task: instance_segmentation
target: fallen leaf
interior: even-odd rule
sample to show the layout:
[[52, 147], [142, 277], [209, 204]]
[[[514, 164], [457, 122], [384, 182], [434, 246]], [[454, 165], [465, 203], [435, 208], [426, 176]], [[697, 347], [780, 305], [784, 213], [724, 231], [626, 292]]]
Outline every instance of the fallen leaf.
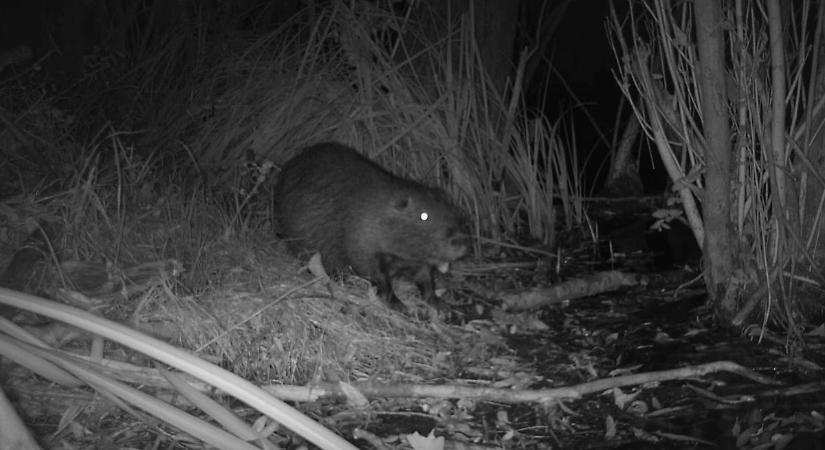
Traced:
[[435, 437], [433, 429], [427, 437], [423, 437], [417, 432], [415, 432], [406, 436], [407, 441], [414, 450], [444, 450], [445, 442], [444, 437]]

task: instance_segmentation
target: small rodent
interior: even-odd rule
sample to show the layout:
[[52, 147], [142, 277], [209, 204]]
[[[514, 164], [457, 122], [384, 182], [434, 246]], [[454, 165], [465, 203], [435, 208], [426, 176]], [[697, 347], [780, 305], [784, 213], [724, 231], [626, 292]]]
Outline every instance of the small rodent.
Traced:
[[288, 240], [288, 247], [295, 252], [320, 252], [324, 266], [329, 270], [344, 270], [351, 267], [356, 273], [376, 283], [379, 295], [393, 308], [403, 310], [403, 305], [392, 290], [392, 278], [411, 275], [427, 302], [437, 307], [433, 278], [435, 269], [446, 273], [450, 263], [464, 256], [468, 251], [467, 237], [463, 230], [460, 214], [441, 191], [395, 176], [349, 147], [336, 143], [323, 143], [306, 148], [284, 165], [275, 188], [275, 213], [281, 235]]

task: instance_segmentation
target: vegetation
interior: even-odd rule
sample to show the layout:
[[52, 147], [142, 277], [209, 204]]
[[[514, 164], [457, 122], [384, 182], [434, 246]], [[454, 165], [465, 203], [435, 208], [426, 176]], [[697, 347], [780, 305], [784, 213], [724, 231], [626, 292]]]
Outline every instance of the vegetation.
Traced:
[[[94, 289], [103, 302], [60, 297], [66, 301], [186, 346], [203, 357], [229, 365], [234, 373], [252, 380], [304, 384], [321, 373], [337, 378], [419, 367], [432, 360], [431, 352], [452, 353], [457, 342], [372, 308], [344, 322], [335, 304], [316, 300], [306, 284], [278, 294], [263, 308], [258, 293], [238, 292], [240, 280], [265, 290], [291, 283], [297, 268], [274, 258], [250, 262], [251, 248], [281, 250], [272, 231], [270, 190], [280, 164], [305, 145], [333, 139], [356, 147], [394, 172], [444, 188], [466, 213], [476, 240], [479, 252], [481, 242], [520, 241], [553, 245], [558, 229], [573, 231], [585, 220], [579, 162], [567, 152], [571, 143], [569, 126], [526, 111], [523, 81], [526, 55], [504, 91], [495, 86], [481, 64], [470, 15], [432, 33], [436, 25], [363, 5], [353, 10], [343, 1], [307, 8], [263, 34], [264, 22], [245, 25], [259, 32], [249, 38], [225, 24], [251, 19], [242, 11], [221, 11], [190, 2], [101, 2], [92, 17], [106, 44], [83, 56], [81, 65], [56, 65], [41, 73], [23, 57], [2, 72], [0, 110], [8, 143], [0, 173], [4, 230], [16, 243], [42, 228], [59, 230], [45, 250], [51, 259], [64, 261], [46, 293], [55, 296], [67, 284], [84, 293], [83, 285], [102, 280], [107, 290]], [[71, 357], [33, 350], [21, 343], [26, 367], [50, 367], [38, 373], [77, 386], [77, 377], [104, 394], [161, 418], [159, 411], [111, 383], [92, 378], [72, 365]], [[150, 271], [139, 303], [131, 303], [134, 282]], [[117, 341], [95, 325], [68, 319], [92, 332]], [[3, 291], [3, 302], [23, 306], [28, 301]], [[54, 345], [75, 335], [60, 328]], [[280, 302], [297, 291], [309, 299]], [[210, 411], [208, 402], [189, 400]]]
[[[711, 236], [723, 239], [716, 251], [733, 261], [726, 278], [717, 274], [711, 294], [720, 316], [742, 325], [757, 305], [765, 323], [772, 323], [790, 331], [796, 329], [799, 311], [822, 311], [822, 302], [807, 297], [820, 289], [824, 248], [821, 244], [823, 188], [819, 155], [823, 120], [821, 103], [823, 84], [821, 52], [823, 6], [814, 12], [812, 3], [799, 2], [800, 8], [786, 8], [781, 15], [777, 1], [759, 2], [729, 2], [721, 9], [722, 19], [714, 23], [733, 24], [729, 27], [695, 28], [694, 3], [633, 2], [627, 19], [614, 16], [612, 32], [620, 65], [619, 81], [647, 135], [653, 140], [681, 198], [698, 243], [707, 245]], [[715, 94], [728, 92], [719, 119], [710, 118], [704, 108], [710, 98], [703, 95], [700, 56], [692, 44], [698, 40], [697, 33], [715, 33], [725, 38], [724, 66], [716, 68], [727, 84]], [[711, 167], [732, 148], [735, 169], [716, 173], [731, 179], [723, 184], [710, 185]], [[722, 222], [707, 223], [708, 203], [731, 199]], [[730, 125], [732, 142], [727, 142], [727, 133], [715, 138], [707, 134], [710, 124]]]
[[[0, 302], [62, 320], [95, 334], [88, 362], [74, 354], [50, 349], [76, 337], [74, 329], [50, 329], [46, 343], [0, 319], [0, 353], [50, 380], [69, 386], [87, 385], [150, 424], [145, 412], [224, 448], [242, 448], [242, 441], [263, 439], [279, 425], [262, 420], [255, 431], [237, 424], [226, 411], [163, 369], [143, 370], [158, 360], [202, 379], [259, 409], [246, 415], [274, 416], [321, 447], [344, 448], [339, 437], [290, 410], [267, 409], [264, 394], [217, 369], [202, 367], [177, 349], [154, 349], [130, 328], [151, 332], [256, 383], [305, 384], [318, 379], [338, 381], [349, 405], [361, 406], [364, 400], [345, 381], [372, 377], [457, 375], [460, 365], [489, 358], [488, 349], [501, 345], [495, 338], [479, 339], [475, 331], [425, 326], [371, 307], [368, 284], [356, 279], [366, 294], [352, 297], [312, 259], [305, 268], [287, 257], [273, 231], [272, 190], [280, 165], [303, 147], [325, 140], [351, 145], [393, 172], [445, 189], [466, 214], [477, 256], [530, 245], [535, 253], [550, 257], [564, 234], [600, 239], [585, 210], [587, 152], [577, 150], [575, 123], [566, 116], [552, 120], [544, 114], [547, 105], [530, 103], [527, 92], [539, 92], [540, 57], [527, 51], [512, 58], [501, 41], [492, 49], [479, 43], [477, 26], [496, 29], [489, 16], [478, 21], [470, 1], [461, 14], [441, 16], [440, 2], [412, 2], [350, 2], [267, 2], [269, 7], [246, 10], [241, 2], [99, 0], [50, 10], [52, 25], [68, 13], [92, 32], [55, 31], [61, 50], [0, 49], [0, 235], [3, 244], [26, 242], [55, 263], [50, 281], [5, 279], [59, 298], [64, 305], [53, 305], [0, 288]], [[755, 321], [787, 332], [801, 342], [801, 321], [810, 310], [822, 314], [823, 207], [825, 203], [822, 44], [825, 2], [791, 2], [799, 8], [781, 8], [779, 1], [630, 1], [627, 17], [614, 11], [610, 30], [618, 63], [616, 78], [638, 122], [667, 169], [697, 243], [704, 248], [709, 296], [719, 317], [738, 326]], [[234, 437], [195, 421], [113, 381], [117, 379], [182, 394], [188, 402], [235, 433]], [[103, 337], [150, 356], [116, 369], [103, 358]], [[670, 209], [656, 216], [658, 226], [682, 214]], [[42, 234], [55, 239], [40, 248], [29, 241]], [[510, 4], [500, 1], [501, 13], [514, 14]], [[120, 328], [97, 315], [129, 324]], [[568, 0], [556, 4], [559, 12], [571, 5]], [[346, 302], [327, 302], [330, 293]]]

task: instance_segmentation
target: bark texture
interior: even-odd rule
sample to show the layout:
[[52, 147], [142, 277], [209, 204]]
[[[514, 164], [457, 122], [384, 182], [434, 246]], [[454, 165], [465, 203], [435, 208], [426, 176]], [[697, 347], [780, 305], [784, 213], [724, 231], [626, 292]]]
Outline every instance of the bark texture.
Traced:
[[726, 102], [724, 54], [724, 33], [721, 3], [716, 0], [696, 0], [694, 9], [699, 60], [699, 80], [703, 129], [707, 152], [704, 159], [706, 165], [704, 198], [702, 203], [705, 228], [704, 242], [705, 268], [705, 279], [710, 299], [717, 313], [724, 320], [733, 317], [736, 308], [735, 299], [726, 294], [732, 271], [732, 239], [730, 210], [731, 166], [731, 153], [729, 111]]

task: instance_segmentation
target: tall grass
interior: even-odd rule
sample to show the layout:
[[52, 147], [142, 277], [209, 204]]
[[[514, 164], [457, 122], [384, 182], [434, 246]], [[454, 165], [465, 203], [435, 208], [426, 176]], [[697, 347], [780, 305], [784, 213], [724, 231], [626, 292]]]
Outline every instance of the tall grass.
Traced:
[[[390, 12], [374, 6], [351, 7], [341, 1], [304, 10], [274, 30], [250, 41], [208, 33], [205, 28], [220, 21], [214, 9], [121, 2], [107, 2], [98, 19], [110, 25], [100, 31], [113, 42], [108, 50], [95, 52], [77, 90], [105, 80], [107, 88], [77, 96], [82, 116], [69, 119], [74, 123], [92, 118], [71, 151], [62, 143], [48, 153], [55, 164], [46, 177], [77, 195], [77, 210], [94, 216], [110, 206], [116, 208], [100, 218], [116, 234], [128, 231], [125, 211], [133, 207], [121, 192], [106, 192], [107, 198], [94, 199], [96, 185], [153, 191], [170, 182], [185, 190], [201, 184], [204, 192], [221, 193], [226, 199], [228, 223], [243, 226], [268, 222], [252, 217], [267, 209], [270, 184], [277, 172], [249, 170], [248, 163], [260, 168], [278, 166], [305, 145], [333, 139], [353, 146], [396, 173], [444, 188], [467, 214], [475, 235], [509, 239], [526, 238], [552, 246], [558, 229], [572, 230], [583, 222], [581, 165], [577, 158], [571, 125], [525, 110], [523, 82], [531, 54], [522, 55], [505, 92], [497, 92], [483, 66], [473, 33], [473, 16], [459, 17], [436, 34], [432, 25], [411, 20], [424, 14]], [[88, 112], [96, 103], [105, 116]], [[168, 7], [174, 20], [161, 19]], [[138, 127], [131, 133], [113, 132]]]
[[[411, 21], [408, 15], [394, 15], [377, 8], [352, 9], [338, 1], [327, 8], [297, 15], [274, 31], [252, 42], [244, 51], [229, 56], [184, 91], [189, 102], [168, 102], [157, 118], [170, 135], [165, 142], [172, 154], [191, 157], [199, 171], [217, 185], [228, 185], [249, 151], [259, 160], [281, 164], [302, 147], [316, 142], [333, 140], [354, 146], [392, 171], [446, 189], [470, 217], [475, 234], [497, 237], [518, 234], [518, 229], [544, 243], [553, 244], [557, 223], [554, 200], [563, 206], [564, 227], [571, 229], [582, 222], [583, 212], [580, 198], [583, 188], [571, 140], [561, 123], [551, 124], [543, 117], [529, 119], [522, 103], [525, 56], [504, 95], [496, 91], [483, 68], [472, 32], [472, 17], [464, 17], [435, 38], [425, 32], [427, 25]], [[397, 37], [388, 43], [374, 37], [388, 34]]]
[[[472, 31], [472, 17], [465, 17], [437, 37], [408, 18], [371, 7], [349, 8], [347, 2], [328, 2], [326, 8], [308, 9], [272, 32], [249, 43], [237, 38], [218, 43], [202, 24], [225, 20], [199, 1], [191, 11], [176, 3], [106, 2], [100, 16], [111, 20], [110, 35], [131, 65], [124, 72], [120, 59], [85, 74], [84, 82], [107, 80], [112, 90], [84, 91], [81, 111], [90, 111], [97, 102], [103, 120], [90, 120], [75, 143], [64, 134], [46, 143], [54, 166], [38, 167], [37, 162], [15, 161], [13, 169], [23, 173], [35, 166], [49, 183], [45, 218], [58, 223], [65, 231], [56, 248], [64, 249], [68, 260], [105, 261], [107, 270], [162, 258], [176, 258], [184, 263], [183, 290], [198, 291], [217, 286], [232, 291], [222, 280], [257, 263], [253, 251], [233, 259], [239, 251], [232, 232], [267, 223], [255, 217], [257, 209], [266, 210], [271, 170], [306, 145], [330, 139], [350, 144], [395, 172], [446, 189], [470, 216], [474, 234], [503, 239], [527, 237], [551, 245], [562, 222], [569, 230], [583, 221], [581, 171], [566, 124], [528, 115], [523, 105], [525, 55], [505, 93], [496, 92], [482, 66]], [[309, 311], [307, 320], [288, 330], [304, 329], [292, 345], [272, 344], [287, 355], [275, 378], [289, 381], [329, 364], [334, 346], [316, 335], [326, 333]], [[279, 364], [268, 357], [278, 352], [256, 340], [247, 347], [263, 368]], [[124, 321], [137, 308], [113, 303], [101, 314]], [[381, 350], [364, 351], [372, 363], [390, 344], [364, 331], [356, 340], [379, 343]], [[173, 318], [200, 322], [180, 312], [194, 309], [159, 306]], [[27, 120], [53, 123], [47, 114], [20, 114]], [[387, 45], [375, 36], [387, 31], [400, 37]], [[386, 351], [408, 362], [416, 360], [413, 352]], [[348, 371], [357, 350], [345, 342]], [[32, 100], [39, 110], [50, 110], [49, 100]], [[341, 313], [337, 308], [323, 321], [335, 324]], [[394, 333], [411, 322], [404, 320], [386, 328]], [[176, 8], [177, 14], [164, 15], [165, 8]], [[214, 300], [224, 304], [231, 293]], [[221, 252], [222, 243], [236, 252]], [[150, 293], [143, 301], [155, 301]]]

